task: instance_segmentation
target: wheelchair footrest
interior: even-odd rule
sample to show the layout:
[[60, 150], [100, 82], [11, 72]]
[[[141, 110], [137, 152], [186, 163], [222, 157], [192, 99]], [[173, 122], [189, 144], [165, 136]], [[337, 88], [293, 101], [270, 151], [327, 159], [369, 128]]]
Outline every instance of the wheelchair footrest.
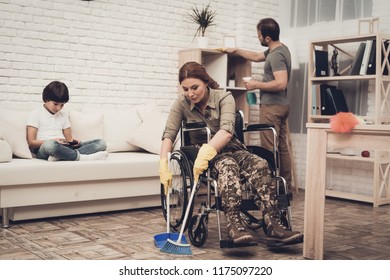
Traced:
[[228, 239], [226, 240], [220, 240], [220, 248], [234, 248], [243, 247], [256, 246], [259, 244], [255, 242], [238, 243], [234, 243], [232, 239]]

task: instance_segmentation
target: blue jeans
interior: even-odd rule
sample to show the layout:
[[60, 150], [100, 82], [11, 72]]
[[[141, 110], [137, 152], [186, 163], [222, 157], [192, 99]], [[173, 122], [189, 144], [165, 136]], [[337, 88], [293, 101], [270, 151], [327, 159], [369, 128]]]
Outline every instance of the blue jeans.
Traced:
[[59, 143], [55, 140], [46, 140], [41, 146], [38, 150], [37, 154], [37, 158], [47, 160], [49, 156], [55, 157], [59, 160], [70, 161], [75, 161], [79, 160], [80, 154], [90, 154], [106, 150], [106, 144], [104, 140], [100, 139], [95, 139], [97, 140], [92, 140], [81, 142], [79, 147], [75, 148], [71, 148], [63, 145]]

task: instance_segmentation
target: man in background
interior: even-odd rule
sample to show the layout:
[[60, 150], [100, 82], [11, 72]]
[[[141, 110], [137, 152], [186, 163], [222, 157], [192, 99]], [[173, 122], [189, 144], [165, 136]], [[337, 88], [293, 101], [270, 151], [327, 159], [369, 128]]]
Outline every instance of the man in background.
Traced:
[[[269, 47], [263, 52], [257, 52], [235, 48], [226, 48], [225, 52], [237, 55], [254, 62], [265, 62], [264, 67], [264, 75], [261, 81], [251, 79], [245, 81], [246, 90], [260, 89], [260, 122], [274, 125], [278, 136], [278, 146], [280, 158], [280, 175], [286, 179], [290, 196], [292, 199], [291, 185], [292, 181], [291, 162], [288, 146], [287, 133], [287, 121], [290, 107], [287, 95], [287, 88], [290, 77], [291, 69], [291, 56], [288, 47], [279, 41], [280, 28], [277, 22], [271, 18], [260, 19], [257, 25], [257, 30], [258, 38], [262, 46]], [[271, 132], [261, 132], [261, 146], [271, 150], [273, 149], [273, 137]]]

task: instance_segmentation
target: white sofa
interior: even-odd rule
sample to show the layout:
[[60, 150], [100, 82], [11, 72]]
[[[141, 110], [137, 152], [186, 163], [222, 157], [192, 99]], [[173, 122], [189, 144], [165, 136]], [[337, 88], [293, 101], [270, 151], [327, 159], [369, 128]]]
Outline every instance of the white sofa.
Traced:
[[158, 170], [159, 152], [162, 131], [166, 120], [166, 114], [161, 113], [154, 104], [129, 108], [110, 108], [80, 109], [67, 105], [74, 138], [84, 141], [90, 139], [102, 138], [106, 140], [109, 154], [107, 160], [89, 161], [77, 161], [67, 162], [63, 161], [51, 162], [34, 158], [28, 149], [25, 125], [29, 110], [18, 111], [7, 108], [0, 108], [0, 206], [2, 212], [2, 227], [9, 227], [9, 218], [13, 221], [50, 217], [150, 207], [160, 205], [160, 187]]

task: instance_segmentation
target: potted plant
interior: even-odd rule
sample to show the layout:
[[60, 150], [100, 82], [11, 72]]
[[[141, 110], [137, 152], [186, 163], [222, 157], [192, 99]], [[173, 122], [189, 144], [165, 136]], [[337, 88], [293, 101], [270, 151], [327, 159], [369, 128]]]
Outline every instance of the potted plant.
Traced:
[[195, 4], [195, 6], [191, 11], [190, 15], [192, 22], [196, 23], [198, 25], [198, 29], [197, 29], [195, 34], [194, 37], [198, 36], [198, 43], [199, 47], [203, 48], [207, 48], [208, 46], [208, 39], [205, 35], [206, 29], [211, 26], [215, 25], [214, 20], [215, 20], [216, 12], [210, 9], [210, 2], [209, 4], [201, 9], [199, 9]]

